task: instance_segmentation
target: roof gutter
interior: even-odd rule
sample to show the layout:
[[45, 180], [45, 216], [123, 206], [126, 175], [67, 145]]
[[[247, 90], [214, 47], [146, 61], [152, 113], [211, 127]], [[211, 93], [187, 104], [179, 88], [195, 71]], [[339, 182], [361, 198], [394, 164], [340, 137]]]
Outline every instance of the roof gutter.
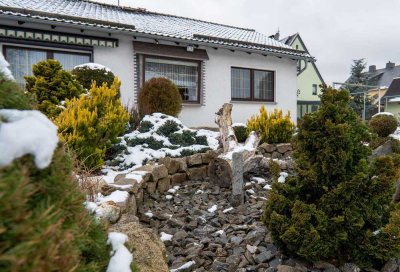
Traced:
[[[316, 59], [309, 55], [294, 55], [293, 49], [285, 52], [273, 52], [276, 51], [285, 51], [285, 49], [281, 49], [277, 47], [266, 47], [263, 49], [246, 48], [246, 44], [237, 43], [237, 46], [229, 45], [216, 41], [201, 41], [197, 39], [191, 39], [183, 37], [176, 37], [168, 35], [161, 35], [156, 33], [152, 33], [136, 29], [135, 26], [119, 24], [106, 24], [102, 21], [96, 20], [92, 20], [89, 22], [82, 21], [80, 17], [66, 16], [70, 18], [62, 18], [61, 16], [57, 18], [47, 17], [55, 14], [50, 14], [46, 15], [43, 13], [40, 15], [31, 14], [33, 11], [22, 9], [13, 9], [17, 11], [11, 11], [12, 8], [6, 8], [11, 10], [5, 10], [4, 7], [0, 7], [0, 15], [17, 19], [22, 17], [29, 21], [35, 22], [39, 21], [45, 23], [54, 22], [55, 24], [79, 26], [90, 29], [94, 29], [100, 31], [118, 33], [127, 33], [134, 34], [138, 37], [157, 39], [161, 38], [166, 41], [177, 42], [184, 42], [195, 45], [220, 48], [225, 49], [234, 50], [265, 55], [270, 55], [282, 58], [287, 58], [295, 60], [304, 60], [312, 62], [316, 62]], [[20, 12], [24, 11], [29, 14], [22, 13]]]

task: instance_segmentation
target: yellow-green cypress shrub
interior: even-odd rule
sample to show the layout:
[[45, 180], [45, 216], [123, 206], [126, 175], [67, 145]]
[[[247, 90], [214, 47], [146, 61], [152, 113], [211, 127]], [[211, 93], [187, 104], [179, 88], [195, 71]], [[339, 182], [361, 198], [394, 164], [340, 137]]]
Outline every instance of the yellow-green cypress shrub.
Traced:
[[295, 126], [290, 117], [290, 111], [285, 116], [281, 109], [274, 109], [272, 112], [268, 113], [264, 105], [260, 107], [259, 114], [251, 117], [247, 122], [247, 129], [248, 133], [255, 131], [260, 133], [262, 143], [268, 143], [273, 144], [290, 142], [294, 132]]
[[93, 83], [88, 95], [66, 101], [66, 109], [57, 118], [55, 122], [59, 129], [60, 138], [68, 143], [69, 147], [75, 151], [79, 159], [88, 167], [94, 169], [100, 167], [104, 162], [105, 155], [107, 148], [117, 141], [117, 137], [125, 131], [129, 116], [122, 105], [118, 96], [118, 91], [121, 84], [117, 77], [109, 88], [106, 83], [99, 87]]

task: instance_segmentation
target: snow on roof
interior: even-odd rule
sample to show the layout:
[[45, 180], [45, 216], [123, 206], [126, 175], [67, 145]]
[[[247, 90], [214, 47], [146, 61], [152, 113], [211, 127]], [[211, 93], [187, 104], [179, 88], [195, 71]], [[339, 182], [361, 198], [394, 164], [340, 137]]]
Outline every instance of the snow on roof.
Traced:
[[[22, 111], [16, 110], [0, 109], [0, 166], [6, 166], [14, 160], [28, 154], [33, 155], [36, 166], [40, 169], [46, 168], [51, 162], [53, 154], [58, 142], [57, 128], [45, 115], [38, 111]], [[5, 120], [5, 122], [1, 122], [1, 120]]]
[[376, 114], [372, 116], [372, 118], [376, 116], [383, 115], [395, 116], [393, 115], [395, 114], [388, 112], [378, 112], [380, 113], [376, 113]]
[[393, 98], [388, 101], [390, 102], [400, 102], [400, 97], [395, 97], [397, 98]]
[[81, 0], [0, 0], [0, 14], [21, 17], [27, 17], [41, 20], [54, 21], [70, 24], [83, 25], [104, 28], [108, 30], [112, 29], [120, 31], [126, 31], [180, 39], [235, 47], [240, 48], [257, 50], [286, 55], [313, 60], [313, 57], [307, 53], [301, 51], [295, 50], [288, 45], [267, 36], [252, 29], [236, 27], [194, 19], [177, 16], [151, 12], [141, 9], [114, 6], [107, 4], [97, 3]]

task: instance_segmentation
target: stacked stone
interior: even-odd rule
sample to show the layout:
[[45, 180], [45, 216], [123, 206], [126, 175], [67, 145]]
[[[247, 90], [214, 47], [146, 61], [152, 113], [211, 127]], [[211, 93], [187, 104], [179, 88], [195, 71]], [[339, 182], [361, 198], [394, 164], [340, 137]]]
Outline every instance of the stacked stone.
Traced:
[[288, 158], [292, 157], [293, 153], [293, 149], [291, 144], [289, 143], [274, 144], [262, 143], [258, 148], [258, 153], [262, 154], [265, 158], [280, 159]]

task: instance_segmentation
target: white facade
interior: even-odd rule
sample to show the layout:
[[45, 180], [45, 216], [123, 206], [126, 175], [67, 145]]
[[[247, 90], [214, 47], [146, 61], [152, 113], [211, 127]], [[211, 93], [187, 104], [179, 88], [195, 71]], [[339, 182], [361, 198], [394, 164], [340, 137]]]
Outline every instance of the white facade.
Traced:
[[[296, 66], [296, 61], [286, 57], [279, 58], [271, 55], [265, 56], [261, 54], [254, 53], [250, 54], [239, 51], [232, 51], [220, 48], [217, 50], [209, 47], [203, 48], [208, 52], [209, 60], [204, 60], [205, 66], [204, 82], [205, 100], [198, 105], [188, 105], [184, 104], [183, 109], [179, 117], [185, 125], [192, 127], [207, 126], [215, 126], [214, 119], [216, 111], [221, 107], [223, 103], [230, 102], [234, 104], [233, 111], [233, 122], [238, 122], [245, 123], [249, 117], [257, 113], [261, 105], [264, 104], [268, 110], [279, 108], [285, 112], [290, 111], [293, 122], [297, 119], [296, 113], [297, 109], [296, 86], [297, 73]], [[94, 62], [107, 66], [118, 76], [122, 83], [121, 88], [121, 99], [124, 104], [133, 105], [136, 90], [135, 81], [135, 70], [133, 37], [121, 34], [112, 34], [111, 38], [119, 39], [119, 46], [115, 48], [101, 47], [93, 47], [93, 58]], [[275, 102], [239, 102], [231, 101], [231, 67], [236, 67], [275, 71]], [[23, 26], [38, 29], [49, 30], [49, 25], [39, 24], [27, 23]], [[81, 34], [79, 30], [75, 28], [67, 28], [62, 26], [57, 28], [57, 31], [77, 34]], [[85, 30], [84, 34], [89, 35], [107, 37], [106, 33], [97, 32]], [[1, 20], [1, 23], [15, 25], [15, 21]], [[57, 47], [57, 44], [49, 44], [49, 47]], [[3, 43], [0, 42], [0, 48]]]

